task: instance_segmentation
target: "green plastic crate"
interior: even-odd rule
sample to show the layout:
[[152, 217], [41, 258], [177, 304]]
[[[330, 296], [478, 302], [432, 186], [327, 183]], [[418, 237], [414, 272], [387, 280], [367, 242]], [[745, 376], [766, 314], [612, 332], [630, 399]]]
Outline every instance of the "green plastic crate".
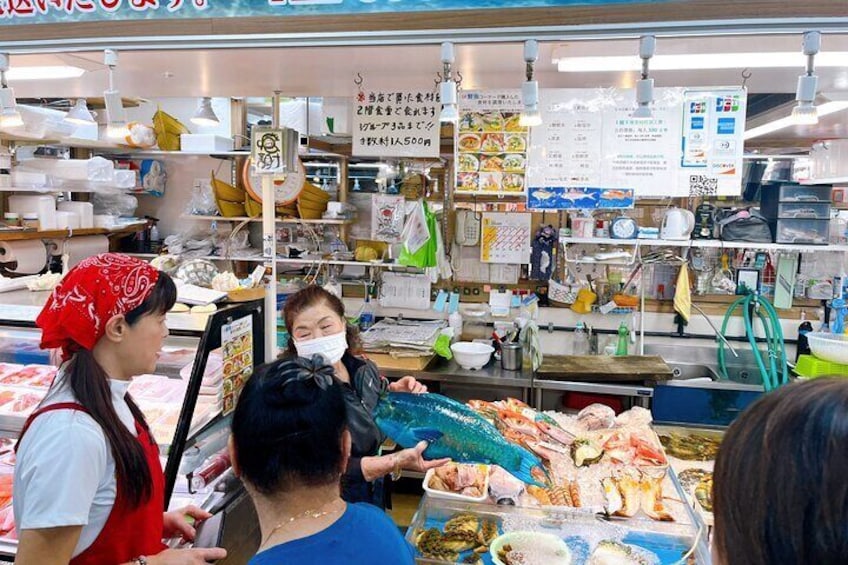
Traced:
[[814, 378], [824, 376], [841, 376], [848, 377], [848, 364], [843, 364], [826, 361], [818, 358], [812, 355], [800, 355], [794, 371], [800, 376], [808, 378]]

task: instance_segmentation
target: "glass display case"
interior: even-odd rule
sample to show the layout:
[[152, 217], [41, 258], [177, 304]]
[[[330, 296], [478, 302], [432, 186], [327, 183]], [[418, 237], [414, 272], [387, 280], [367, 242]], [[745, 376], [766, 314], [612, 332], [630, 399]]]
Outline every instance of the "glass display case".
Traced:
[[[253, 508], [239, 481], [233, 477], [228, 454], [229, 417], [223, 415], [225, 400], [229, 398], [227, 409], [234, 405], [231, 376], [243, 381], [264, 358], [264, 328], [261, 301], [225, 307], [210, 315], [168, 314], [168, 324], [171, 334], [166, 340], [154, 374], [135, 377], [129, 391], [142, 411], [159, 446], [166, 482], [166, 506], [174, 510], [192, 504], [214, 512], [234, 512], [242, 516], [252, 514]], [[0, 559], [13, 559], [17, 548], [11, 502], [11, 478], [14, 472], [14, 445], [26, 419], [43, 399], [57, 371], [49, 353], [39, 348], [41, 332], [33, 322], [48, 293], [0, 294], [0, 396], [0, 486], [8, 483], [7, 496], [0, 490]], [[234, 543], [249, 542], [247, 552], [254, 551], [253, 542], [258, 543], [258, 531], [245, 531], [243, 519], [225, 521], [224, 539], [234, 538]], [[233, 345], [224, 328], [240, 322], [251, 338], [239, 338], [240, 350]], [[241, 362], [241, 373], [231, 374], [236, 354]], [[241, 563], [238, 551], [229, 559], [223, 563]], [[227, 528], [238, 530], [228, 535]]]
[[[644, 517], [625, 518], [609, 517], [591, 511], [557, 507], [532, 507], [458, 501], [426, 495], [423, 499], [407, 531], [406, 538], [416, 549], [416, 562], [422, 564], [439, 564], [450, 562], [496, 564], [490, 552], [493, 547], [495, 555], [502, 541], [508, 541], [506, 534], [532, 532], [542, 544], [551, 539], [560, 540], [568, 549], [560, 562], [582, 565], [600, 557], [596, 552], [607, 550], [618, 556], [616, 563], [644, 563], [668, 565], [711, 564], [706, 529], [703, 519], [687, 504], [680, 501], [674, 512], [674, 522], [655, 521]], [[450, 530], [456, 531], [457, 527], [468, 530], [476, 528], [477, 535], [471, 547], [460, 551], [455, 539], [440, 539], [439, 535]], [[552, 558], [541, 553], [533, 557], [532, 550], [525, 553], [526, 563], [553, 563]], [[679, 501], [686, 499], [674, 473], [668, 475]], [[633, 560], [622, 559], [624, 554], [633, 555]], [[464, 523], [458, 526], [458, 519]]]

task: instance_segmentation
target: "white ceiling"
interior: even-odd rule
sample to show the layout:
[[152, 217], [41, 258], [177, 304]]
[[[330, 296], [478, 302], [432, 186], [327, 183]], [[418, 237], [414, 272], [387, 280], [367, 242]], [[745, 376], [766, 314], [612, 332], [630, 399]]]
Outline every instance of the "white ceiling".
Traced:
[[[124, 96], [150, 98], [200, 96], [268, 96], [278, 89], [286, 96], [351, 96], [356, 92], [355, 77], [360, 72], [368, 89], [419, 89], [432, 87], [437, 71], [441, 70], [439, 44], [383, 47], [331, 47], [158, 51], [126, 51], [121, 53], [115, 83]], [[631, 87], [638, 78], [634, 72], [559, 73], [552, 60], [554, 49], [576, 55], [618, 55], [638, 52], [638, 40], [598, 40], [567, 43], [548, 42], [541, 44], [536, 76], [542, 88], [586, 88], [606, 86]], [[497, 44], [461, 44], [456, 46], [456, 68], [463, 76], [462, 88], [517, 88], [525, 77], [521, 43]], [[11, 55], [11, 66], [70, 64], [84, 67], [89, 71], [77, 79], [32, 82], [22, 81], [12, 84], [18, 97], [76, 97], [101, 96], [107, 81], [100, 51], [62, 55]], [[779, 36], [742, 36], [658, 39], [657, 53], [751, 52], [759, 50], [800, 51], [801, 36], [796, 34]], [[658, 86], [722, 86], [742, 84], [741, 69], [726, 70], [668, 71], [651, 73]], [[747, 83], [750, 93], [793, 93], [801, 69], [783, 69], [755, 69]], [[820, 93], [848, 93], [848, 64], [843, 67], [818, 69]], [[846, 135], [843, 113], [824, 123], [821, 132], [803, 130], [795, 133], [821, 137]], [[848, 52], [848, 35], [824, 35], [823, 50]]]

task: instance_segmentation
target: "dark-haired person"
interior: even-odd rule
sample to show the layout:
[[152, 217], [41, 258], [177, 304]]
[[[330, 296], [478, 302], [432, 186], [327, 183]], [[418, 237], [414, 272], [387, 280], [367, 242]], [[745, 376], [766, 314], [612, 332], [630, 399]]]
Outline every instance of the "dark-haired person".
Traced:
[[340, 496], [339, 479], [346, 468], [351, 449], [351, 437], [346, 428], [346, 404], [342, 383], [335, 378], [333, 369], [318, 354], [311, 358], [293, 357], [260, 366], [247, 382], [233, 414], [230, 449], [235, 473], [240, 476], [255, 505], [261, 526], [261, 546], [249, 565], [308, 564], [377, 564], [410, 565], [414, 562], [412, 548], [401, 536], [396, 526], [380, 509], [365, 503], [346, 503]]
[[744, 411], [730, 427], [724, 438], [716, 460], [713, 491], [714, 527], [713, 551], [714, 562], [720, 565], [840, 565], [848, 563], [848, 426], [848, 381], [844, 378], [820, 378], [812, 381], [788, 385], [766, 395]]
[[425, 461], [422, 456], [426, 443], [383, 456], [379, 455], [379, 448], [385, 438], [375, 422], [372, 414], [381, 393], [387, 390], [401, 392], [424, 393], [427, 388], [410, 375], [390, 384], [380, 374], [375, 364], [357, 355], [361, 350], [356, 328], [346, 323], [343, 304], [338, 297], [314, 284], [299, 291], [288, 298], [285, 305], [283, 315], [290, 338], [286, 355], [290, 357], [307, 357], [318, 353], [333, 367], [335, 376], [343, 385], [342, 389], [347, 411], [347, 425], [352, 441], [351, 456], [342, 480], [343, 498], [349, 502], [369, 502], [381, 507], [385, 507], [385, 494], [383, 488], [383, 478], [387, 475], [397, 476], [402, 469], [426, 472], [429, 468], [443, 465], [448, 459]]
[[198, 564], [227, 556], [223, 549], [167, 550], [161, 539], [178, 536], [191, 540], [195, 532], [185, 519], [186, 514], [202, 520], [210, 516], [193, 506], [174, 513], [164, 513], [164, 480], [157, 446], [138, 407], [126, 391], [133, 376], [153, 372], [167, 330], [165, 316], [176, 300], [175, 282], [146, 263], [120, 254], [101, 254], [85, 260], [71, 270], [53, 292], [36, 321], [42, 332], [41, 347], [62, 350], [65, 361], [43, 402], [27, 421], [18, 444], [13, 493], [15, 518], [19, 539], [16, 563], [23, 565], [115, 565], [122, 564], [145, 565]]

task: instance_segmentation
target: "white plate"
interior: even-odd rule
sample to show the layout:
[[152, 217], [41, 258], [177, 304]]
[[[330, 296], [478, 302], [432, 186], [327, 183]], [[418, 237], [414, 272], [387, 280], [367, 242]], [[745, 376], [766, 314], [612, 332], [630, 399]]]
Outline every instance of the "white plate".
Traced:
[[503, 546], [511, 545], [513, 550], [526, 551], [528, 560], [526, 565], [572, 565], [572, 554], [566, 543], [556, 535], [538, 532], [524, 531], [504, 533], [494, 540], [490, 546], [490, 554], [495, 565], [507, 565], [498, 558], [498, 553]]

